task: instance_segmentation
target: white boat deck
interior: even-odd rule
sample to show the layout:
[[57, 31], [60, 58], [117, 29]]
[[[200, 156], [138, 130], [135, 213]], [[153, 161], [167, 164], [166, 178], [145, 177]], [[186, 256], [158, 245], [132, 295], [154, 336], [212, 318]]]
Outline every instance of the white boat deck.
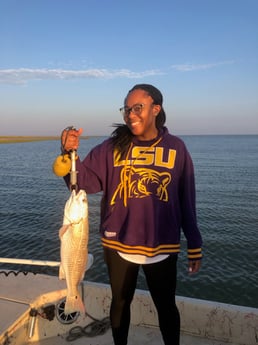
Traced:
[[[66, 332], [54, 337], [46, 338], [42, 340], [34, 340], [32, 339], [22, 342], [12, 339], [10, 327], [19, 317], [29, 310], [37, 297], [55, 290], [60, 292], [58, 297], [63, 297], [65, 289], [65, 282], [59, 281], [57, 277], [52, 277], [45, 275], [34, 275], [30, 273], [26, 276], [20, 273], [17, 277], [12, 274], [8, 276], [0, 275], [0, 308], [1, 312], [0, 325], [0, 345], [10, 344], [19, 345], [31, 344], [40, 345], [59, 345], [63, 344], [80, 345], [113, 345], [111, 332], [110, 328], [105, 334], [94, 337], [87, 337], [83, 336], [73, 341], [67, 341], [66, 337], [68, 333]], [[251, 329], [256, 333], [256, 341], [245, 343], [240, 340], [235, 342], [230, 342], [227, 340], [222, 340], [208, 339], [209, 335], [204, 336], [200, 330], [201, 337], [194, 336], [190, 329], [188, 335], [183, 329], [181, 335], [181, 345], [225, 345], [229, 344], [236, 345], [241, 344], [245, 345], [254, 344], [258, 344], [258, 313], [257, 309], [250, 308], [249, 316]], [[129, 335], [128, 345], [162, 345], [163, 343], [158, 327], [148, 327], [140, 322], [136, 325], [131, 325]], [[103, 304], [104, 314], [108, 316], [108, 306], [111, 298], [107, 301], [108, 297], [105, 294], [101, 303]], [[93, 312], [91, 301], [86, 299], [86, 308], [91, 315], [91, 312], [95, 318], [101, 318]], [[183, 302], [179, 301], [180, 309], [184, 308]], [[256, 327], [254, 330], [253, 323], [257, 321]], [[222, 323], [232, 322], [226, 319]], [[52, 321], [46, 321], [50, 326]], [[99, 289], [94, 286], [92, 289]], [[134, 310], [131, 314], [135, 314]], [[195, 318], [194, 314], [191, 318]], [[218, 308], [217, 311], [219, 317]]]
[[[164, 345], [162, 340], [158, 329], [143, 327], [132, 326], [130, 329], [130, 333], [128, 343], [128, 345]], [[42, 341], [32, 343], [35, 345], [69, 345], [67, 344], [76, 345], [113, 345], [111, 331], [110, 329], [107, 333], [101, 336], [97, 336], [93, 338], [89, 338], [83, 337], [71, 342], [69, 342], [62, 336], [51, 338], [46, 339]], [[229, 343], [214, 341], [186, 335], [182, 335], [181, 340], [181, 345], [229, 345]]]

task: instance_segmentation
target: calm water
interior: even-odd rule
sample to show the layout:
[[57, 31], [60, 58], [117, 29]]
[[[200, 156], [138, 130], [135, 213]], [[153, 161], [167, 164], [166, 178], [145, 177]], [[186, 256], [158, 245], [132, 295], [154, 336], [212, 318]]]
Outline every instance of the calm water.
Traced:
[[[204, 242], [204, 257], [201, 272], [194, 276], [187, 275], [187, 262], [184, 237], [182, 240], [183, 249], [179, 257], [177, 294], [186, 296], [254, 307], [258, 307], [258, 140], [258, 136], [184, 136], [183, 138], [193, 158], [196, 176], [198, 221]], [[58, 231], [62, 221], [64, 205], [70, 193], [66, 188], [62, 179], [55, 176], [52, 172], [52, 162], [59, 153], [59, 141], [54, 141], [0, 145], [0, 256], [60, 261]], [[91, 231], [89, 248], [95, 259], [93, 267], [87, 272], [86, 279], [99, 282], [108, 282], [105, 265], [102, 258], [102, 251], [98, 232], [100, 195], [90, 195], [89, 199], [90, 211], [90, 227]], [[103, 138], [93, 138], [82, 141], [79, 153], [82, 157]], [[51, 268], [30, 267], [29, 269], [58, 275], [57, 269]], [[138, 288], [146, 288], [144, 277], [141, 272], [138, 282]], [[4, 268], [14, 268], [5, 264]]]

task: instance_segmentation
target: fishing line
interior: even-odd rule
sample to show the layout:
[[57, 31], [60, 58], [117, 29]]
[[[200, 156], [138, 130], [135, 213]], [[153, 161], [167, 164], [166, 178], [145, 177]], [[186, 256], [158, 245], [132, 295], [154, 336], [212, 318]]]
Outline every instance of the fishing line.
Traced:
[[94, 321], [84, 327], [78, 326], [76, 326], [70, 329], [67, 337], [66, 338], [67, 341], [73, 341], [84, 336], [87, 337], [94, 337], [100, 335], [102, 335], [107, 332], [110, 327], [110, 321], [109, 317], [106, 317], [100, 320], [98, 320], [92, 317], [88, 314], [87, 313], [85, 314], [94, 320]]

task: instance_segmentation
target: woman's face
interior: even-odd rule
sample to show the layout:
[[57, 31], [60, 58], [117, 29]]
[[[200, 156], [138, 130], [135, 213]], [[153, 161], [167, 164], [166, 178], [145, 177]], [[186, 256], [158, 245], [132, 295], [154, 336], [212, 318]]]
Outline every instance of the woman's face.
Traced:
[[126, 124], [129, 128], [134, 136], [135, 136], [140, 140], [149, 140], [153, 139], [157, 136], [158, 132], [155, 122], [156, 122], [156, 117], [161, 109], [160, 105], [153, 104], [153, 100], [145, 90], [137, 89], [131, 92], [130, 92], [125, 100], [124, 109], [125, 111], [124, 120]]

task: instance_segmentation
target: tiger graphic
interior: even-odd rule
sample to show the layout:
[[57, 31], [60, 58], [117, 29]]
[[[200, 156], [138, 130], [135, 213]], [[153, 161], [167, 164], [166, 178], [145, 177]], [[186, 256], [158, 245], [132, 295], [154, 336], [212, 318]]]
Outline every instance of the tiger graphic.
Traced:
[[164, 201], [168, 201], [168, 194], [167, 187], [171, 180], [171, 174], [167, 172], [160, 173], [154, 170], [146, 168], [137, 168], [133, 166], [126, 166], [121, 170], [120, 177], [120, 182], [111, 200], [111, 205], [114, 205], [117, 199], [123, 199], [124, 203], [124, 206], [127, 206], [127, 202], [128, 198], [142, 198], [147, 197], [151, 195], [155, 195], [159, 200]]

